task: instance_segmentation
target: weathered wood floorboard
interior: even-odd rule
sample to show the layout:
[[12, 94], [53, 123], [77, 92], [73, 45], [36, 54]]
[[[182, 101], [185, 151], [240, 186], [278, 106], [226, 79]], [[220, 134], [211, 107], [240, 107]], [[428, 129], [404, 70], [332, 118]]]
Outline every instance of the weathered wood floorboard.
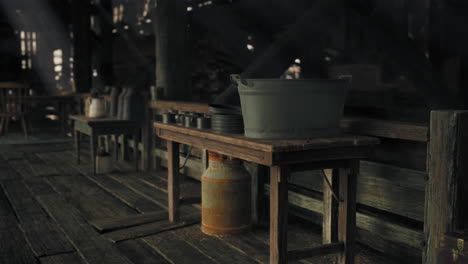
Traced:
[[169, 262], [163, 257], [141, 240], [137, 239], [138, 240], [128, 240], [120, 242], [116, 244], [118, 249], [124, 254], [132, 261], [136, 264], [169, 264]]
[[73, 175], [78, 175], [79, 173], [78, 171], [67, 163], [63, 161], [60, 157], [62, 157], [61, 152], [55, 152], [49, 153], [51, 152], [47, 152], [45, 153], [41, 153], [37, 154], [38, 157], [45, 162], [48, 166], [52, 166], [56, 168], [58, 171], [60, 176]]
[[6, 180], [10, 180], [19, 179], [22, 177], [8, 164], [9, 163], [5, 160], [0, 156], [0, 181]]
[[32, 179], [27, 179], [23, 180], [24, 183], [32, 194], [36, 196], [41, 195], [47, 195], [57, 193], [49, 183], [46, 178], [30, 178]]
[[135, 210], [100, 188], [84, 176], [82, 175], [76, 175], [78, 176], [63, 177], [57, 176], [49, 178], [49, 181], [56, 190], [69, 198], [71, 203], [81, 210], [82, 210], [88, 220], [105, 218], [110, 217], [119, 217], [138, 214]]
[[220, 240], [224, 243], [238, 250], [253, 259], [259, 263], [269, 263], [269, 245], [259, 240], [251, 234], [245, 234], [243, 235], [234, 236], [230, 237], [226, 237]]
[[132, 177], [127, 174], [113, 173], [108, 175], [113, 179], [123, 184], [127, 187], [133, 191], [155, 203], [161, 207], [167, 210], [167, 194], [146, 184], [135, 177]]
[[156, 212], [139, 215], [134, 215], [126, 217], [118, 218], [112, 218], [100, 219], [89, 222], [100, 232], [107, 232], [120, 229], [125, 228], [131, 227], [158, 221], [165, 220], [168, 218], [168, 214], [165, 210], [161, 210]]
[[223, 243], [217, 238], [205, 235], [201, 231], [199, 225], [195, 225], [188, 227], [172, 231], [172, 233], [179, 237], [182, 240], [188, 243], [192, 246], [197, 249], [204, 254], [214, 260], [220, 263], [227, 264], [233, 264], [242, 263], [249, 264], [258, 263], [247, 255], [243, 254], [236, 249], [232, 247], [227, 244]]
[[43, 264], [85, 264], [85, 263], [81, 257], [75, 252], [74, 253], [70, 253], [60, 254], [52, 256], [41, 257], [40, 259], [40, 263]]
[[[294, 250], [310, 248], [316, 247], [322, 245], [321, 236], [320, 230], [309, 230], [304, 229], [306, 228], [301, 228], [297, 225], [288, 225], [288, 250]], [[311, 259], [312, 260], [306, 259], [297, 261], [301, 263], [314, 264], [323, 264], [334, 263], [335, 259], [334, 257], [322, 257]], [[266, 229], [261, 229], [253, 232], [252, 234], [258, 239], [264, 243], [269, 244], [269, 233]]]
[[57, 170], [55, 166], [51, 166], [47, 164], [34, 153], [25, 153], [24, 155], [24, 159], [28, 162], [31, 167], [35, 177], [42, 177], [54, 175], [59, 175], [59, 171]]
[[202, 263], [206, 264], [217, 263], [212, 259], [202, 253], [183, 240], [176, 236], [170, 232], [163, 233], [143, 238], [142, 240], [150, 246], [160, 254], [173, 263], [183, 264]]
[[[16, 218], [13, 210], [11, 205], [2, 188], [0, 188], [0, 218], [5, 220], [12, 219], [16, 220]], [[1, 222], [0, 220], [0, 228], [1, 226], [2, 220]]]
[[55, 158], [72, 167], [78, 172], [85, 176], [91, 181], [98, 186], [127, 205], [131, 207], [137, 211], [142, 213], [151, 212], [157, 211], [162, 209], [162, 207], [153, 201], [135, 192], [120, 182], [116, 180], [111, 178], [107, 175], [94, 175], [93, 172], [92, 166], [88, 164], [82, 164], [78, 165], [75, 160], [74, 153], [66, 152], [62, 153], [55, 153]]
[[[53, 219], [59, 224], [61, 228], [67, 235], [81, 256], [85, 259], [87, 263], [113, 264], [117, 263], [122, 264], [131, 264], [132, 262], [126, 257], [113, 245], [105, 239], [101, 237], [99, 233], [95, 230], [80, 216], [80, 212], [75, 208], [69, 204], [58, 195], [38, 196], [39, 201]], [[63, 209], [67, 207], [67, 211]]]
[[110, 193], [122, 201], [136, 210], [141, 213], [145, 213], [157, 211], [162, 210], [162, 207], [149, 199], [135, 192], [120, 182], [119, 182], [112, 178], [107, 175], [103, 175], [97, 176], [87, 175], [88, 178], [93, 181], [102, 188]]
[[22, 223], [38, 219], [46, 219], [47, 215], [42, 209], [36, 199], [27, 188], [22, 181], [3, 181], [1, 185], [13, 208], [19, 221]]
[[27, 179], [34, 178], [34, 173], [31, 167], [28, 162], [24, 159], [16, 159], [12, 160], [9, 160], [8, 163], [23, 179]]
[[3, 182], [2, 185], [12, 206], [15, 211], [16, 215], [20, 222], [21, 227], [27, 240], [36, 256], [44, 256], [74, 251], [74, 249], [54, 222], [49, 218], [35, 198], [21, 181], [11, 181], [9, 182]]
[[0, 225], [0, 263], [30, 264], [38, 263], [36, 258], [35, 258], [33, 253], [25, 239], [22, 232], [16, 222], [11, 219], [2, 219], [2, 223]]
[[105, 234], [102, 236], [113, 242], [117, 242], [125, 240], [133, 239], [147, 236], [156, 234], [170, 230], [176, 229], [195, 224], [200, 222], [200, 213], [195, 213], [197, 214], [187, 215], [177, 222], [171, 222], [167, 219], [160, 221], [152, 223], [145, 224], [111, 232]]

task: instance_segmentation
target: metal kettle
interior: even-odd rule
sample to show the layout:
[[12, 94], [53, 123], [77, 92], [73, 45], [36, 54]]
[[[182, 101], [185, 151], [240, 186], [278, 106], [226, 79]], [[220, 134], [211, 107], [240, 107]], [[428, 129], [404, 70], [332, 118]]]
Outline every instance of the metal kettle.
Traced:
[[92, 118], [101, 118], [106, 116], [106, 103], [104, 98], [92, 98], [91, 100], [89, 113], [89, 117]]

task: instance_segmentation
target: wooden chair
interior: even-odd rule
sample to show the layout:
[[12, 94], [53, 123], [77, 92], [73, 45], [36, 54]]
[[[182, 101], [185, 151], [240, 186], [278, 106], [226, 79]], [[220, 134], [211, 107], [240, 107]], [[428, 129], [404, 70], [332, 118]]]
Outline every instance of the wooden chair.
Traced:
[[10, 82], [8, 83], [0, 83], [0, 135], [8, 132], [10, 120], [12, 119], [19, 120], [21, 119], [22, 126], [25, 137], [28, 138], [28, 132], [25, 118], [27, 111], [27, 107], [26, 103], [28, 95], [29, 86], [19, 83]]

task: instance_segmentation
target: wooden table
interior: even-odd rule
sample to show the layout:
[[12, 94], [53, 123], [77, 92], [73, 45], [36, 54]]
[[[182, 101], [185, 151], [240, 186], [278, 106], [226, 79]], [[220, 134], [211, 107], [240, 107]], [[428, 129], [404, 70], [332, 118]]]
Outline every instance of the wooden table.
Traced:
[[[168, 203], [170, 221], [177, 221], [179, 217], [178, 205], [179, 201], [179, 143], [185, 144], [264, 165], [270, 167], [270, 263], [274, 264], [321, 255], [339, 253], [339, 264], [354, 264], [355, 231], [356, 219], [356, 180], [359, 169], [359, 160], [368, 156], [372, 147], [380, 142], [377, 138], [352, 135], [344, 135], [333, 137], [304, 140], [260, 140], [250, 139], [240, 135], [217, 134], [207, 130], [200, 130], [156, 122], [154, 126], [159, 137], [167, 140], [168, 158]], [[288, 185], [289, 172], [324, 168], [325, 174], [324, 181], [324, 201], [323, 240], [325, 244], [319, 248], [291, 251], [287, 250]]]
[[34, 95], [27, 97], [27, 103], [30, 104], [43, 103], [52, 104], [55, 106], [59, 116], [60, 128], [61, 133], [65, 133], [67, 129], [67, 125], [66, 122], [68, 117], [71, 112], [71, 107], [75, 101], [75, 95]]
[[[100, 135], [134, 135], [135, 144], [137, 144], [139, 136], [140, 124], [139, 122], [114, 118], [89, 118], [83, 115], [71, 115], [69, 119], [74, 120], [74, 134], [78, 165], [80, 162], [80, 133], [90, 136], [90, 140], [91, 154], [94, 174], [96, 174], [96, 156], [97, 140]], [[138, 151], [134, 149], [134, 158], [136, 170], [138, 170]], [[114, 149], [117, 155], [117, 140], [116, 140]]]

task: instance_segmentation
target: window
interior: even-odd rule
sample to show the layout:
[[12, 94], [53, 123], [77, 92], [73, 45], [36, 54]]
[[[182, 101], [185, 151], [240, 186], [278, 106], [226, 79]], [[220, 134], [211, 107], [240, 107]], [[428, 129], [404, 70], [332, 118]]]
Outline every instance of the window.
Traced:
[[22, 59], [21, 61], [21, 65], [22, 69], [26, 70], [27, 69], [32, 69], [32, 65], [33, 63], [32, 59], [33, 55], [35, 55], [37, 51], [37, 33], [35, 32], [25, 31], [21, 31], [19, 32], [20, 40], [20, 46]]

